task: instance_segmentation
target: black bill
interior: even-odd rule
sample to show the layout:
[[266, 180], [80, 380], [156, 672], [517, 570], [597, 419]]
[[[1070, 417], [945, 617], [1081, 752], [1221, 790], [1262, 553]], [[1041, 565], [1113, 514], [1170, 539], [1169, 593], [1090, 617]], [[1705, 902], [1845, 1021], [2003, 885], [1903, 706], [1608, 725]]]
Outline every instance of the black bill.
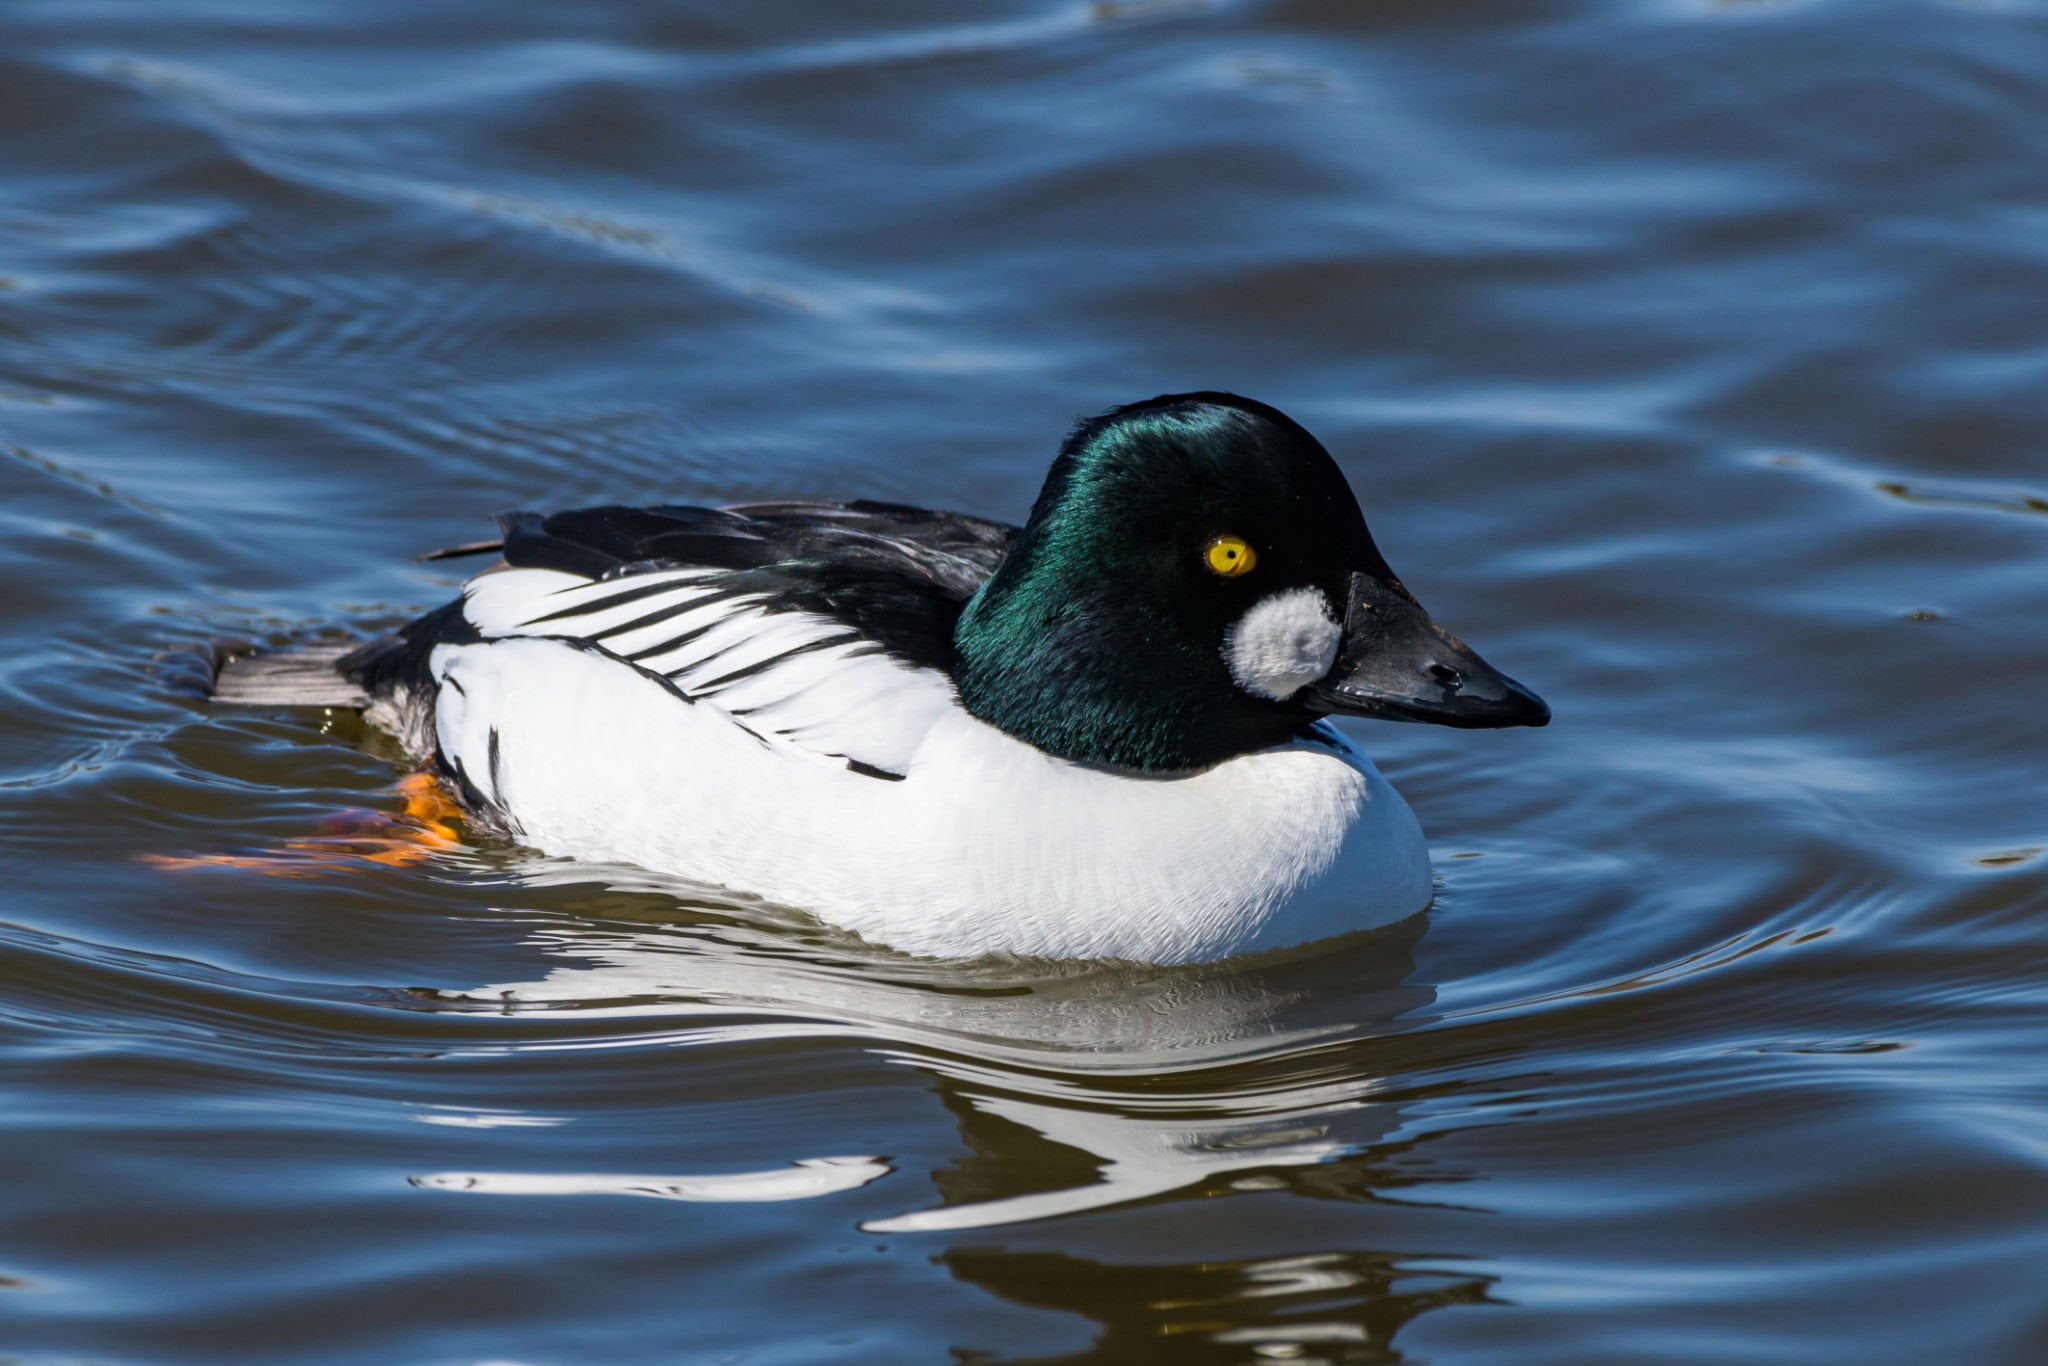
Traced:
[[1342, 643], [1336, 663], [1325, 679], [1304, 689], [1301, 698], [1320, 710], [1347, 715], [1471, 728], [1547, 725], [1551, 709], [1530, 690], [1498, 671], [1432, 619], [1397, 583], [1362, 573], [1352, 575]]

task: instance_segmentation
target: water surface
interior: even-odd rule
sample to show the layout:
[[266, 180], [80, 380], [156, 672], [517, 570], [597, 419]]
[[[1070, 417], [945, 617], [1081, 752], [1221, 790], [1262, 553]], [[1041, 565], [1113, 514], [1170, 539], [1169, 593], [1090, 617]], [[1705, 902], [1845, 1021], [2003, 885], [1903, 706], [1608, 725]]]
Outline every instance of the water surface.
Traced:
[[[0, 1140], [0, 1354], [20, 1363], [1323, 1362], [2028, 1362], [2048, 1358], [2048, 787], [2041, 684], [2048, 665], [2048, 10], [2038, 3], [1261, 3], [460, 6], [423, 0], [16, 0], [0, 29]], [[394, 750], [346, 716], [211, 712], [196, 696], [212, 641], [371, 634], [447, 597], [455, 577], [413, 554], [486, 534], [491, 513], [605, 500], [877, 496], [1021, 518], [1064, 425], [1111, 403], [1197, 386], [1245, 391], [1300, 417], [1344, 463], [1388, 556], [1434, 612], [1555, 705], [1551, 729], [1493, 734], [1357, 725], [1432, 837], [1442, 890], [1426, 919], [1296, 959], [1185, 970], [917, 962], [738, 898], [677, 901], [623, 869], [574, 869], [481, 841], [424, 861], [165, 865], [369, 832], [401, 803]]]

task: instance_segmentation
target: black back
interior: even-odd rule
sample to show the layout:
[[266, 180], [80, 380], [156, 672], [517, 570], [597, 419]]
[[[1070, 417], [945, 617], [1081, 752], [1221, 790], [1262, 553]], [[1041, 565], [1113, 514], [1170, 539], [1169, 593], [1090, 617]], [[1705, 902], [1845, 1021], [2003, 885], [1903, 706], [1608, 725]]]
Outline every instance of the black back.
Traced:
[[[556, 570], [600, 581], [665, 569], [705, 568], [729, 571], [717, 586], [723, 594], [758, 596], [767, 611], [804, 611], [839, 623], [906, 663], [951, 673], [955, 660], [954, 631], [962, 607], [1001, 562], [1018, 533], [1017, 528], [961, 514], [865, 500], [839, 504], [777, 502], [716, 509], [681, 505], [647, 507], [603, 506], [546, 514], [515, 512], [500, 517], [503, 541], [461, 548], [460, 554], [499, 549], [507, 566]], [[342, 671], [375, 695], [426, 682], [426, 659], [436, 645], [477, 640], [458, 600], [342, 660]]]

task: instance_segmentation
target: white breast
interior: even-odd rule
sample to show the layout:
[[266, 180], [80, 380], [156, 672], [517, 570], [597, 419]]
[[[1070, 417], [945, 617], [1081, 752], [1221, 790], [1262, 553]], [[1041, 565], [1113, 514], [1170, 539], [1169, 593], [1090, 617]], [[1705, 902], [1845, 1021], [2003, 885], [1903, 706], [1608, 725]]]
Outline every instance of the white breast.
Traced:
[[805, 746], [747, 728], [711, 701], [695, 701], [617, 661], [557, 640], [513, 638], [434, 651], [441, 750], [533, 846], [551, 854], [628, 863], [765, 896], [904, 951], [952, 958], [992, 953], [1188, 962], [1289, 945], [1397, 921], [1426, 907], [1432, 891], [1425, 844], [1411, 811], [1364, 757], [1343, 743], [1296, 742], [1178, 777], [1140, 778], [1056, 760], [953, 708], [931, 721], [898, 782], [870, 776]]

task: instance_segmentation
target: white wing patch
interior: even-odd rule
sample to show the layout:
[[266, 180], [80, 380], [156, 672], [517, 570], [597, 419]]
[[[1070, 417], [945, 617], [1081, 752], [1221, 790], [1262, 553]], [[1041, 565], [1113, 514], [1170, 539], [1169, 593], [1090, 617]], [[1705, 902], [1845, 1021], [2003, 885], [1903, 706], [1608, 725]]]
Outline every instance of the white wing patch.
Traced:
[[766, 594], [736, 593], [721, 585], [728, 571], [712, 569], [661, 570], [597, 580], [555, 570], [523, 568], [488, 571], [464, 586], [464, 615], [486, 639], [525, 637], [567, 640], [595, 648], [637, 670], [659, 676], [690, 701], [716, 706], [757, 737], [900, 776], [932, 725], [957, 704], [950, 681], [936, 671], [900, 662], [846, 625], [806, 612], [768, 610]]

